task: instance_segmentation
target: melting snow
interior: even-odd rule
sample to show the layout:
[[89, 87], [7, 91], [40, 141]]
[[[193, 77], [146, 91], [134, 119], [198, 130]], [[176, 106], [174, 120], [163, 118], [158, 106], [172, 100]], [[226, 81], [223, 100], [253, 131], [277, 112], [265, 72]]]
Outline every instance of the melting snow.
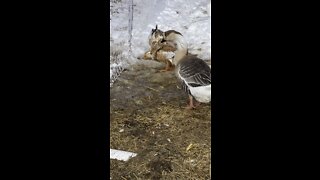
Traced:
[[111, 49], [111, 55], [115, 50], [117, 53], [117, 57], [111, 57], [110, 66], [110, 79], [116, 79], [119, 75], [123, 68], [138, 61], [137, 58], [145, 53], [149, 49], [148, 40], [148, 35], [157, 23], [159, 29], [164, 31], [172, 29], [181, 32], [186, 39], [188, 43], [189, 52], [196, 55], [205, 60], [211, 60], [211, 4], [210, 0], [133, 0], [133, 18], [132, 41], [132, 55], [129, 54], [129, 35], [128, 31], [129, 17], [129, 5], [131, 0], [111, 0], [110, 5], [110, 35], [111, 39], [110, 43]]

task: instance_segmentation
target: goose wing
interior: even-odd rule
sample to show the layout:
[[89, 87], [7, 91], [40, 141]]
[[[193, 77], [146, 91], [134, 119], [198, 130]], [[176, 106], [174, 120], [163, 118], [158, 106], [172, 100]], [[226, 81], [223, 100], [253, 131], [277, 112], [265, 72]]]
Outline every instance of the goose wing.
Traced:
[[181, 62], [178, 67], [178, 74], [180, 78], [185, 84], [185, 85], [193, 87], [203, 86], [210, 85], [211, 83], [211, 70], [209, 66], [202, 60], [198, 58], [194, 57], [190, 58], [188, 58]]

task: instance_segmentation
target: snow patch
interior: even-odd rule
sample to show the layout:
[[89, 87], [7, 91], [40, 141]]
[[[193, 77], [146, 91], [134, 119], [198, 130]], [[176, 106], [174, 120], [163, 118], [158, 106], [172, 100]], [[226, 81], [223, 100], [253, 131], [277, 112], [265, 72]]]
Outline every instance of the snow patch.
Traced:
[[182, 33], [188, 44], [189, 53], [198, 55], [198, 57], [207, 60], [211, 60], [211, 2], [207, 0], [133, 0], [132, 38], [131, 41], [132, 54], [129, 53], [130, 47], [129, 41], [130, 37], [129, 32], [129, 10], [128, 5], [131, 0], [114, 0], [110, 2], [110, 35], [111, 39], [110, 43], [111, 49], [119, 53], [117, 58], [110, 58], [110, 78], [117, 78], [119, 72], [127, 66], [134, 63], [138, 62], [137, 58], [144, 54], [149, 49], [148, 38], [152, 28], [157, 24], [159, 29], [164, 31], [173, 29]]

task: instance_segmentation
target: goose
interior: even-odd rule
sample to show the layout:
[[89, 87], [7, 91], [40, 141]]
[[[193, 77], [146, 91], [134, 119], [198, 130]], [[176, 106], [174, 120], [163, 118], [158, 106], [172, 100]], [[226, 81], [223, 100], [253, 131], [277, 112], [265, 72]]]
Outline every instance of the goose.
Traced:
[[189, 103], [186, 109], [193, 109], [197, 107], [201, 103], [211, 103], [211, 69], [206, 62], [199, 58], [193, 55], [186, 55], [185, 53], [186, 49], [185, 49], [183, 44], [168, 41], [168, 43], [176, 47], [175, 56], [171, 61], [175, 66], [175, 73], [178, 79], [181, 81], [183, 88], [187, 93], [189, 97]]

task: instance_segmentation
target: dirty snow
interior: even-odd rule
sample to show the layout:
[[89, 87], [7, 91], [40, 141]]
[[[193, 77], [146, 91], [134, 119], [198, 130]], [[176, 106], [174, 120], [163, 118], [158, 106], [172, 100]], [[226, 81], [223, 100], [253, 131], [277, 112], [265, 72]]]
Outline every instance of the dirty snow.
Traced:
[[159, 29], [164, 31], [172, 29], [181, 32], [187, 40], [190, 54], [196, 54], [201, 58], [205, 60], [211, 60], [211, 2], [207, 0], [133, 0], [133, 29], [131, 33], [132, 35], [132, 55], [129, 54], [129, 11], [129, 5], [131, 0], [111, 0], [110, 3], [110, 50], [111, 54], [110, 59], [110, 79], [115, 79], [120, 73], [122, 69], [140, 60], [136, 59], [149, 49], [148, 40], [148, 36], [151, 30], [157, 24]]

